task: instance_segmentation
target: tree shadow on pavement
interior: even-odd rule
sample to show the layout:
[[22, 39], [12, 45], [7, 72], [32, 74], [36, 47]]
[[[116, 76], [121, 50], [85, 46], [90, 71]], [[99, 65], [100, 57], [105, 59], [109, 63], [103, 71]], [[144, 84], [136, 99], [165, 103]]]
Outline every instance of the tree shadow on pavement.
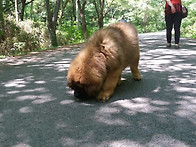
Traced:
[[167, 48], [165, 46], [164, 33], [160, 33], [144, 34], [140, 35], [141, 58], [140, 63], [140, 68], [142, 76], [142, 81], [134, 81], [128, 68], [125, 69], [122, 75], [122, 82], [120, 86], [116, 88], [115, 93], [107, 103], [99, 103], [95, 101], [78, 101], [73, 97], [73, 93], [67, 86], [67, 82], [66, 77], [68, 68], [71, 61], [81, 48], [80, 46], [70, 46], [69, 48], [50, 51], [39, 53], [34, 55], [12, 58], [7, 61], [1, 62], [0, 67], [0, 146], [28, 147], [41, 146], [55, 147], [58, 146], [79, 146], [77, 147], [96, 146], [104, 147], [129, 146], [196, 146], [196, 90], [195, 86], [196, 82], [196, 40], [181, 38], [181, 49]]

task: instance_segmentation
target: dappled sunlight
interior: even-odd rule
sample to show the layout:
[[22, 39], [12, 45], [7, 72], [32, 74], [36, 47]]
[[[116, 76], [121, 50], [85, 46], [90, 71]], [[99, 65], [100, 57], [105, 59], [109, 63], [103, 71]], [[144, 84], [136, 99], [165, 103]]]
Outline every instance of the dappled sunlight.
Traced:
[[[17, 90], [19, 91], [15, 90], [14, 91], [12, 90], [7, 92], [7, 94], [11, 96], [14, 95], [12, 96], [22, 94], [24, 95], [17, 97], [14, 99], [8, 100], [11, 101], [21, 101], [26, 100], [30, 99], [28, 100], [33, 99], [35, 99], [36, 95], [33, 94], [36, 93], [46, 93], [49, 91], [44, 88], [34, 88], [36, 89], [31, 89]], [[31, 92], [31, 96], [30, 94]], [[29, 95], [26, 95], [27, 94]]]
[[174, 144], [176, 145], [174, 146], [180, 146], [178, 147], [184, 146], [182, 147], [186, 147], [190, 146], [181, 141], [171, 137], [171, 136], [164, 134], [156, 134], [158, 135], [154, 135], [150, 141], [146, 144], [145, 145], [142, 143], [136, 141], [132, 141], [129, 139], [122, 139], [110, 140], [106, 142], [107, 141], [105, 141], [98, 145], [98, 146], [103, 147], [101, 146], [114, 147], [132, 147], [153, 146], [170, 146]]
[[183, 72], [181, 76], [180, 74], [180, 78], [178, 75], [172, 75], [168, 77], [168, 80], [174, 83], [174, 84], [178, 84], [176, 83], [180, 84], [178, 86], [183, 84], [188, 85], [192, 87], [192, 85], [195, 85], [196, 83], [196, 77], [195, 79], [192, 75], [196, 74], [194, 73], [192, 73], [191, 71], [188, 73]]
[[76, 102], [73, 100], [64, 100], [59, 103], [62, 105], [66, 105]]
[[168, 135], [164, 134], [157, 134], [153, 136], [151, 140], [147, 145], [150, 146], [171, 146], [175, 144], [176, 147], [178, 146], [179, 147], [183, 147], [181, 146], [186, 147], [190, 146], [189, 145], [179, 140], [177, 140], [174, 138]]
[[179, 86], [175, 86], [174, 89], [175, 90], [178, 92], [182, 92], [182, 93], [186, 92], [196, 94], [196, 88], [184, 87]]
[[21, 101], [30, 100], [34, 100], [38, 97], [34, 95], [23, 95], [25, 96], [20, 96], [13, 100], [10, 101]]
[[29, 68], [33, 68], [37, 67], [43, 70], [52, 69], [54, 69], [60, 72], [68, 71], [66, 70], [68, 69], [70, 62], [70, 60], [64, 59], [62, 61], [54, 62], [47, 63], [43, 63], [38, 65], [28, 65]]
[[66, 88], [66, 93], [70, 95], [74, 95], [74, 91], [71, 89], [67, 87]]
[[33, 112], [33, 109], [30, 107], [23, 107], [19, 109], [19, 112], [22, 113], [29, 113]]
[[104, 106], [102, 107], [97, 111], [96, 110], [95, 118], [97, 121], [110, 125], [125, 125], [129, 123], [124, 120], [119, 118], [115, 118], [111, 117], [114, 115], [118, 115], [120, 112], [121, 111], [117, 108]]
[[20, 93], [20, 91], [19, 90], [16, 90], [12, 91], [8, 91], [7, 94], [12, 95], [14, 95]]
[[50, 102], [56, 100], [56, 98], [52, 97], [53, 96], [46, 94], [48, 95], [44, 95], [36, 96], [36, 100], [35, 98], [32, 102], [34, 104], [42, 104], [48, 102]]
[[169, 102], [165, 101], [158, 100], [155, 100], [151, 101], [151, 105], [152, 104], [159, 106], [166, 106], [170, 104]]
[[[48, 62], [49, 64], [50, 65], [53, 61], [53, 64], [60, 64], [60, 65], [69, 63], [76, 54], [78, 52], [81, 50], [81, 47], [74, 48], [74, 46], [70, 48], [59, 48], [55, 50], [48, 50], [44, 52], [34, 52], [30, 53], [27, 55], [23, 56], [9, 57], [4, 59], [0, 59], [0, 62], [3, 62], [7, 64], [8, 65], [20, 65], [30, 63], [40, 63], [44, 64]], [[30, 64], [31, 67], [39, 67], [42, 65], [38, 64]], [[57, 56], [62, 58], [62, 61], [56, 61]], [[67, 55], [66, 54], [62, 54], [63, 51], [66, 51], [67, 53]], [[69, 50], [73, 48], [75, 49], [73, 50]], [[65, 56], [64, 58], [63, 60], [63, 56]], [[70, 56], [67, 56], [68, 54]]]
[[[127, 99], [123, 100], [118, 100], [114, 102], [113, 102], [108, 106], [103, 106], [97, 111], [96, 112], [95, 119], [100, 122], [107, 124], [114, 125], [129, 125], [129, 122], [125, 121], [124, 119], [120, 119], [120, 114], [124, 113], [131, 116], [136, 115], [138, 114], [136, 113], [151, 113], [149, 114], [156, 112], [163, 113], [169, 110], [168, 109], [167, 107], [171, 104], [170, 103], [166, 101], [156, 100], [152, 100], [148, 98], [144, 98], [138, 97], [139, 98], [134, 98], [130, 100]], [[119, 117], [115, 118], [115, 116], [118, 116], [119, 114]]]
[[[177, 70], [175, 71], [181, 70], [196, 70], [196, 66], [192, 64], [180, 63], [182, 64], [176, 64], [172, 66], [169, 66], [168, 68], [173, 70], [173, 71]], [[196, 71], [193, 71], [195, 72], [196, 72]]]
[[143, 145], [138, 142], [129, 140], [130, 139], [124, 139], [120, 140], [116, 139], [118, 140], [113, 140], [105, 141], [98, 145], [98, 147], [107, 147], [105, 146], [110, 147], [139, 147]]
[[38, 84], [46, 84], [46, 82], [41, 80], [40, 81], [36, 81], [33, 83]]
[[161, 91], [161, 87], [159, 86], [155, 88], [152, 92], [157, 93]]
[[32, 104], [40, 104], [53, 101], [56, 99], [54, 98], [50, 95], [44, 94], [46, 95], [42, 94], [44, 95], [30, 95], [26, 94], [28, 95], [19, 96], [12, 100], [9, 101], [11, 102], [16, 101], [20, 101], [18, 102], [22, 101], [26, 101], [31, 100], [32, 102]]
[[33, 147], [25, 143], [20, 143], [11, 147]]
[[1, 83], [6, 87], [13, 87], [20, 88], [25, 87], [28, 82], [23, 79], [14, 79], [14, 80], [6, 82], [7, 83]]
[[191, 69], [196, 70], [196, 66], [194, 66], [194, 64], [187, 63], [183, 63], [184, 60], [186, 60], [186, 58], [190, 58], [191, 57], [196, 56], [196, 51], [192, 51], [182, 50], [178, 51], [176, 50], [160, 49], [156, 49], [154, 50], [150, 50], [146, 52], [141, 52], [141, 58], [140, 62], [141, 70], [146, 70], [147, 68], [150, 70], [163, 72], [166, 71], [176, 71], [186, 69]]
[[[140, 68], [142, 72], [156, 71], [159, 72], [166, 72], [166, 71], [170, 73], [175, 72], [186, 70], [188, 70], [191, 72], [195, 72], [192, 74], [195, 74], [196, 70], [195, 62], [192, 61], [195, 59], [196, 53], [196, 41], [194, 40], [188, 40], [188, 42], [184, 43], [187, 40], [183, 38], [181, 40], [181, 48], [177, 50], [172, 46], [170, 49], [166, 48], [165, 31], [161, 32], [154, 33], [139, 34], [140, 42], [141, 53], [140, 62]], [[196, 79], [196, 78], [194, 78], [192, 79]]]
[[175, 104], [179, 105], [179, 109], [175, 112], [173, 113], [176, 115], [180, 117], [186, 118], [191, 120], [189, 121], [191, 121], [196, 124], [194, 121], [195, 118], [196, 108], [195, 104], [191, 103], [187, 101], [180, 101]]
[[61, 145], [66, 147], [67, 146], [76, 146], [76, 145], [81, 143], [83, 141], [80, 139], [75, 139], [68, 137], [66, 138], [62, 138], [58, 141], [62, 144]]
[[[141, 81], [133, 81], [129, 66], [122, 72], [121, 85], [116, 88], [114, 94], [108, 102], [104, 103], [99, 103], [95, 100], [87, 100], [83, 101], [75, 98], [73, 90], [67, 87], [67, 72], [71, 61], [82, 48], [78, 46], [54, 50], [6, 59], [0, 67], [0, 78], [1, 82], [0, 87], [0, 141], [3, 145], [16, 146], [33, 146], [32, 142], [36, 142], [38, 146], [43, 145], [50, 146], [107, 146], [111, 147], [122, 146], [169, 146], [173, 144], [177, 146], [190, 146], [195, 144], [195, 130], [196, 98], [195, 100], [196, 91], [195, 87], [196, 83], [196, 69], [195, 63], [196, 49], [194, 40], [181, 40], [185, 42], [179, 50], [173, 48], [167, 49], [163, 41], [163, 36], [165, 32], [139, 35], [140, 39], [141, 57], [139, 67], [142, 77]], [[8, 144], [7, 140], [11, 141]]]
[[164, 106], [166, 103], [168, 106], [168, 103], [166, 102], [159, 101], [159, 103], [157, 106], [157, 101], [154, 102], [147, 98], [135, 98], [131, 100], [120, 100], [113, 103], [115, 107], [116, 106], [120, 106], [127, 109], [127, 111], [131, 114], [136, 114], [140, 112], [145, 113], [152, 113], [158, 111], [162, 112], [168, 109], [165, 109], [167, 108], [161, 107], [159, 106]]

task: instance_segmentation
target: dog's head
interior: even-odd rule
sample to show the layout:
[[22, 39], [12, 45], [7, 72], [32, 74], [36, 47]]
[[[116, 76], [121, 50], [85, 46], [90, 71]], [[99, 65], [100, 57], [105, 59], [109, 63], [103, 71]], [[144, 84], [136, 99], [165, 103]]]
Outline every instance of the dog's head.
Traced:
[[72, 62], [69, 68], [67, 77], [68, 83], [68, 87], [69, 87], [74, 90], [74, 95], [76, 98], [80, 98], [82, 99], [94, 97], [97, 95], [100, 90], [102, 85], [105, 78], [106, 70], [103, 60], [100, 59], [100, 56], [94, 54], [93, 56], [86, 56], [79, 54]]
[[72, 71], [74, 67], [72, 68], [71, 66], [72, 70], [71, 68], [68, 72], [67, 80], [68, 78], [68, 87], [69, 87], [74, 90], [74, 96], [77, 98], [83, 99], [88, 98], [95, 97], [101, 88], [101, 87], [103, 83], [103, 78], [101, 74], [100, 74], [98, 70], [92, 67], [89, 67], [85, 69], [78, 68], [77, 71]]
[[85, 84], [85, 83], [76, 82], [72, 80], [72, 81], [68, 83], [68, 86], [72, 89], [74, 90], [74, 96], [77, 98], [82, 99], [86, 99], [95, 97], [100, 89], [100, 84], [98, 83]]

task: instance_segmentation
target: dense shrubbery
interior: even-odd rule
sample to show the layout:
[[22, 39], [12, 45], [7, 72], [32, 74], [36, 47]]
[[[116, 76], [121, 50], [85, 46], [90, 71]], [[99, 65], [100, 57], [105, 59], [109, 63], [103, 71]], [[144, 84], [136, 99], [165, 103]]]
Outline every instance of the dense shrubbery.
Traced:
[[196, 39], [196, 20], [195, 22], [196, 18], [196, 3], [192, 3], [191, 0], [186, 0], [184, 3], [185, 7], [186, 5], [188, 9], [188, 17], [182, 20], [182, 25], [181, 29], [182, 35], [186, 37], [190, 37]]
[[5, 22], [5, 38], [4, 42], [1, 43], [0, 50], [0, 54], [3, 55], [8, 55], [18, 54], [31, 51], [36, 50], [41, 47], [47, 46], [49, 43], [47, 44], [48, 40], [47, 37], [48, 35], [44, 34], [47, 32], [45, 27], [37, 24], [32, 21], [28, 20], [18, 23], [17, 24], [13, 18], [9, 16], [10, 17], [6, 17]]
[[[66, 34], [64, 37], [66, 37], [67, 42], [65, 42], [70, 44], [73, 43], [81, 42], [83, 41], [83, 37], [81, 29], [77, 29], [76, 23], [74, 22], [69, 21], [69, 22], [66, 23], [68, 24], [63, 24], [61, 25], [63, 26], [59, 27], [59, 31], [57, 31], [62, 33], [63, 31], [65, 35]], [[58, 40], [58, 37], [57, 38]]]
[[[42, 49], [50, 47], [49, 37], [47, 28], [45, 24], [40, 22], [35, 22], [31, 20], [27, 20], [16, 23], [13, 17], [10, 16], [5, 19], [5, 40], [1, 43], [0, 50], [0, 55], [5, 55], [7, 56], [19, 54], [23, 54], [27, 52], [30, 52], [35, 50]], [[58, 41], [59, 46], [67, 44], [67, 39], [68, 33], [61, 31], [57, 31], [57, 35]]]

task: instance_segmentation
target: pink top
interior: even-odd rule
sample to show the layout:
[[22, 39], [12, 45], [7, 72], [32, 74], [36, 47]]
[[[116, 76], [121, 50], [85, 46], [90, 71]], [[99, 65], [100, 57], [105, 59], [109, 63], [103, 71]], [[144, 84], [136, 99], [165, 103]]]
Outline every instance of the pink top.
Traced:
[[[176, 12], [182, 12], [182, 7], [181, 0], [170, 0], [171, 2], [174, 6], [176, 10]], [[165, 15], [172, 14], [171, 9], [171, 8], [166, 2], [165, 7]]]

